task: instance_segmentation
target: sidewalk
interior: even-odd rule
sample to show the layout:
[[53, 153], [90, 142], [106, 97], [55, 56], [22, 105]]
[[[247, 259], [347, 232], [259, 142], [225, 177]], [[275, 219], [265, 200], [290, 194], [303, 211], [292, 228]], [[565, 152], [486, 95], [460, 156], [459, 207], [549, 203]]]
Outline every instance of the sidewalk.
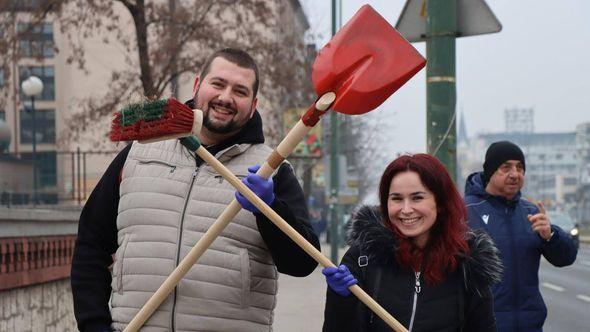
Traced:
[[[325, 301], [326, 285], [325, 279], [321, 272], [322, 267], [318, 266], [311, 275], [304, 278], [298, 278], [280, 274], [279, 281], [279, 287], [273, 327], [273, 331], [282, 332], [321, 331], [323, 323], [323, 318]], [[321, 242], [322, 254], [330, 259], [330, 244]], [[340, 249], [339, 254], [343, 256], [345, 249]]]
[[[277, 305], [275, 311], [273, 330], [279, 332], [292, 332], [311, 331], [309, 332], [321, 331], [323, 323], [323, 318], [325, 301], [326, 285], [325, 279], [321, 272], [322, 267], [318, 266], [311, 275], [303, 278], [298, 278], [280, 274], [279, 281], [279, 289], [277, 297]], [[323, 242], [321, 244], [323, 256], [330, 258], [330, 244]], [[590, 236], [579, 237], [582, 243], [590, 243]], [[339, 257], [342, 257], [347, 249], [341, 248], [339, 251]]]

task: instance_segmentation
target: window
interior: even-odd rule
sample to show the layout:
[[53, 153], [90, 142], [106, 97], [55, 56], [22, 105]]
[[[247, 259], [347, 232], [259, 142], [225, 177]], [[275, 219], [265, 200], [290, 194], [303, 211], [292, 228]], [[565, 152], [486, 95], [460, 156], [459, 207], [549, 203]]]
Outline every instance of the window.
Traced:
[[27, 23], [18, 23], [17, 30], [20, 36], [19, 45], [19, 49], [23, 57], [39, 57], [50, 58], [54, 56], [53, 27], [52, 23], [45, 23], [38, 25], [34, 25]]
[[0, 88], [2, 88], [3, 87], [5, 82], [4, 71], [1, 67], [0, 70]]
[[8, 0], [8, 4], [2, 6], [8, 10], [25, 11], [29, 11], [37, 9], [40, 5], [40, 0]]
[[5, 111], [1, 110], [0, 111], [0, 120], [4, 121], [5, 122], [6, 120]]
[[[32, 75], [39, 77], [42, 81], [44, 86], [41, 96], [36, 97], [36, 100], [52, 101], [55, 100], [55, 87], [54, 66], [33, 66], [29, 67], [21, 66], [19, 69], [19, 86], [21, 86], [22, 82]], [[20, 99], [24, 101], [30, 99], [21, 91]]]
[[[52, 186], [56, 186], [57, 182], [56, 151], [46, 151], [42, 152], [36, 152], [36, 162], [38, 169], [38, 179], [40, 188]], [[32, 160], [32, 153], [26, 152], [28, 153], [21, 153], [21, 158], [24, 160]]]
[[575, 178], [565, 178], [564, 181], [564, 185], [570, 186], [577, 185], [577, 179]]
[[[56, 136], [55, 129], [55, 111], [52, 109], [42, 110], [44, 109], [35, 109], [35, 119], [36, 143], [55, 143]], [[20, 137], [21, 143], [32, 143], [33, 131], [32, 111], [27, 107], [20, 112]]]

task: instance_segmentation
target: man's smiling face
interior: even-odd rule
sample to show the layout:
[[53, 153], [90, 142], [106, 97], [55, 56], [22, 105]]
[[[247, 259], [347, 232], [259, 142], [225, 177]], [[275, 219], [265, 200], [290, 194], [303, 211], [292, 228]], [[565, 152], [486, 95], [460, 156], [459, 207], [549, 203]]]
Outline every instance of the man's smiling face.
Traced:
[[212, 62], [209, 71], [205, 77], [201, 77], [194, 99], [196, 107], [202, 110], [204, 115], [202, 134], [208, 143], [213, 144], [219, 143], [219, 140], [229, 137], [241, 129], [253, 115], [258, 100], [254, 97], [253, 87], [255, 79], [255, 74], [253, 70], [241, 67], [221, 57], [217, 57]]

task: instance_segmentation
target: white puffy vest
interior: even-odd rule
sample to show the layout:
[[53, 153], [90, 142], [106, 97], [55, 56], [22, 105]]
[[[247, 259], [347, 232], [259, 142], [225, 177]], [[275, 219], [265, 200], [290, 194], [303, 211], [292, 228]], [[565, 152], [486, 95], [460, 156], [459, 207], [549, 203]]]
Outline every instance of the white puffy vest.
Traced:
[[[123, 169], [117, 223], [119, 245], [113, 270], [111, 307], [114, 328], [121, 331], [126, 326], [212, 224], [234, 197], [235, 189], [206, 163], [196, 169], [194, 155], [175, 140], [147, 144], [133, 144]], [[277, 271], [270, 254], [258, 230], [254, 215], [246, 210], [242, 210], [184, 277], [176, 288], [144, 325], [143, 331], [271, 331], [277, 290]], [[247, 166], [263, 163], [271, 149], [263, 145], [240, 144], [232, 146], [215, 156], [239, 177], [247, 176]]]

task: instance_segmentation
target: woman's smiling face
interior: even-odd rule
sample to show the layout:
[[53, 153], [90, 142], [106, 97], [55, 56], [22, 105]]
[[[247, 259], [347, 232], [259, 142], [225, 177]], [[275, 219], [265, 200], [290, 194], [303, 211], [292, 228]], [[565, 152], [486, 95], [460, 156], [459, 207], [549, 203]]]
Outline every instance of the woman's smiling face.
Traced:
[[418, 173], [411, 171], [407, 171], [396, 174], [392, 179], [389, 190], [388, 207], [388, 213], [390, 222], [405, 236], [409, 238], [413, 238], [414, 242], [418, 247], [423, 248], [426, 244], [428, 240], [430, 231], [436, 220], [437, 216], [437, 206], [434, 194], [423, 185]]

